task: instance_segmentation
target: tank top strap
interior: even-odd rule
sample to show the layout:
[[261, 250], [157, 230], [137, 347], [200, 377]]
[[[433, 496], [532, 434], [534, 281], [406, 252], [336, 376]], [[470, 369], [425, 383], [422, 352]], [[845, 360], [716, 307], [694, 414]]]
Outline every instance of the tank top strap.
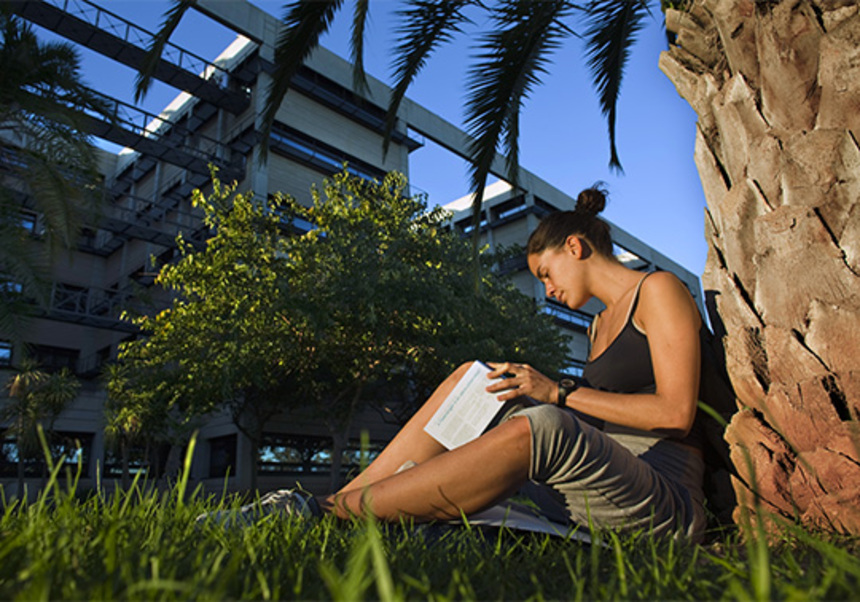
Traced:
[[589, 340], [589, 344], [593, 346], [596, 333], [596, 329], [600, 314], [598, 313], [593, 317], [592, 321], [589, 325], [587, 331], [587, 335]]
[[[655, 272], [648, 272], [640, 279], [635, 288], [633, 298], [630, 305], [623, 325], [622, 330], [626, 328], [632, 317], [638, 302], [640, 290], [644, 280]], [[590, 346], [593, 347], [596, 336], [600, 313], [597, 313], [594, 317], [588, 327], [587, 334]]]
[[628, 323], [632, 322], [633, 315], [638, 304], [640, 292], [642, 285], [647, 277], [655, 272], [648, 272], [638, 282], [634, 291], [633, 298], [629, 307], [628, 312], [626, 318], [624, 322], [624, 327], [626, 327]]

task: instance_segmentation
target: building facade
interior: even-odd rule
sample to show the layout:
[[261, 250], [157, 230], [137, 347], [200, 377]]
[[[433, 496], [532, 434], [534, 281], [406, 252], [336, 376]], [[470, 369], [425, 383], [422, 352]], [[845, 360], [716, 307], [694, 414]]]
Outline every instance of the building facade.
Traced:
[[[236, 41], [211, 62], [171, 45], [155, 72], [158, 79], [182, 91], [158, 116], [114, 99], [107, 99], [116, 109], [112, 121], [88, 115], [83, 127], [92, 135], [125, 148], [120, 154], [101, 153], [105, 200], [103, 214], [90, 222], [74, 250], [53, 262], [51, 300], [48, 310], [28, 321], [23, 342], [15, 344], [0, 331], [0, 376], [5, 382], [26, 354], [48, 369], [70, 368], [83, 382], [79, 396], [55, 423], [69, 462], [83, 462], [83, 486], [119, 476], [119, 459], [105, 443], [103, 408], [106, 393], [99, 374], [116, 355], [118, 345], [137, 333], [119, 314], [147, 301], [158, 304], [160, 293], [151, 286], [157, 268], [177, 256], [176, 234], [197, 245], [208, 234], [190, 202], [191, 190], [205, 187], [210, 179], [209, 164], [217, 165], [222, 181], [237, 181], [239, 190], [261, 195], [282, 191], [309, 203], [311, 185], [340, 170], [345, 161], [357, 175], [375, 179], [394, 169], [408, 175], [410, 154], [425, 138], [465, 158], [468, 138], [461, 130], [406, 98], [387, 154], [382, 152], [384, 109], [376, 99], [387, 99], [388, 88], [371, 77], [369, 95], [353, 92], [351, 65], [327, 50], [319, 48], [296, 75], [276, 117], [265, 161], [260, 158], [260, 125], [265, 93], [270, 82], [279, 20], [249, 3], [242, 1], [199, 0], [196, 9], [237, 32]], [[191, 476], [217, 491], [223, 488], [227, 474], [229, 489], [247, 488], [253, 461], [259, 470], [258, 487], [264, 489], [299, 480], [312, 489], [327, 485], [328, 436], [321, 424], [292, 421], [288, 415], [272, 422], [259, 458], [250, 458], [250, 445], [227, 416], [213, 416], [200, 430]], [[20, 17], [137, 70], [152, 35], [96, 3], [85, 0], [43, 0], [13, 4]], [[522, 168], [517, 192], [501, 183], [490, 190], [484, 203], [482, 233], [490, 247], [523, 244], [540, 217], [554, 210], [572, 208], [574, 200]], [[543, 286], [530, 277], [523, 257], [510, 260], [505, 266], [522, 290], [533, 297], [573, 335], [569, 371], [579, 370], [587, 352], [583, 331], [598, 307], [588, 306], [578, 313], [544, 299]], [[622, 258], [638, 269], [667, 269], [679, 274], [701, 305], [698, 278], [618, 228], [612, 230]], [[15, 440], [5, 438], [0, 456], [0, 484], [13, 485], [17, 458]], [[164, 450], [132, 458], [134, 469], [160, 473], [177, 453]], [[369, 427], [378, 445], [392, 435], [395, 429], [369, 414], [356, 421], [356, 432]], [[32, 232], [32, 244], [38, 244], [41, 217], [25, 199], [21, 207], [21, 224]], [[468, 199], [450, 203], [454, 226], [468, 231]], [[504, 160], [498, 157], [495, 173], [504, 174]]]

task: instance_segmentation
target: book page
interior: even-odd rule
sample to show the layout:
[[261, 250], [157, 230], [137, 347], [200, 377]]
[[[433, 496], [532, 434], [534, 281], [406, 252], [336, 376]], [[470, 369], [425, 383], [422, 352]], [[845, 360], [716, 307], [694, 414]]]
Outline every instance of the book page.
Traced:
[[494, 382], [486, 376], [492, 369], [480, 362], [475, 362], [460, 380], [429, 421], [424, 430], [448, 449], [454, 449], [478, 437], [488, 425], [504, 404], [497, 399], [496, 394], [487, 393], [485, 388]]

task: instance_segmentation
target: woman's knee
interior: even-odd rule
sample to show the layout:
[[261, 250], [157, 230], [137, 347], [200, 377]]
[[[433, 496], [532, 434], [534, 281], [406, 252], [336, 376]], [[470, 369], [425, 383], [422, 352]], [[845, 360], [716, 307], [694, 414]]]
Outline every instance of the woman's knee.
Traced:
[[449, 378], [459, 381], [468, 371], [475, 363], [474, 361], [469, 361], [461, 364], [450, 374]]
[[424, 403], [421, 408], [424, 421], [428, 420], [431, 414], [440, 406], [473, 364], [475, 362], [466, 362], [457, 367], [448, 377], [439, 384], [433, 394]]
[[527, 417], [530, 424], [533, 454], [530, 478], [540, 482], [552, 480], [558, 471], [579, 456], [587, 446], [583, 445], [584, 425], [575, 416], [552, 405], [542, 404], [525, 410], [511, 417]]
[[451, 372], [447, 378], [441, 383], [438, 389], [442, 389], [446, 396], [465, 375], [475, 362], [471, 361], [461, 364]]
[[522, 478], [527, 477], [530, 471], [532, 442], [531, 428], [529, 419], [524, 416], [518, 416], [506, 421], [487, 432], [481, 439], [497, 448], [500, 459], [504, 457], [511, 463], [512, 472], [522, 472]]

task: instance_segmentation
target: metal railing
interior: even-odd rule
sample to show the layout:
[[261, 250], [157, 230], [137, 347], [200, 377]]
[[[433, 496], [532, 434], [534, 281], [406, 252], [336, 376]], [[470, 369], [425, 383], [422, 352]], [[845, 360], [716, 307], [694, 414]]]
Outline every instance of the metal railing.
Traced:
[[[153, 33], [87, 0], [42, 0], [95, 27], [111, 34], [133, 45], [144, 48], [149, 48], [155, 36]], [[197, 74], [223, 88], [227, 86], [230, 76], [230, 72], [213, 63], [168, 41], [163, 48], [162, 59], [184, 70]]]
[[103, 289], [95, 287], [84, 287], [55, 281], [52, 286], [49, 309], [49, 313], [55, 317], [69, 319], [80, 322], [86, 321], [109, 325], [128, 324], [126, 330], [133, 331], [138, 330], [130, 324], [120, 320], [121, 312], [129, 310], [144, 311], [148, 308], [137, 292], [130, 287], [122, 289]]

